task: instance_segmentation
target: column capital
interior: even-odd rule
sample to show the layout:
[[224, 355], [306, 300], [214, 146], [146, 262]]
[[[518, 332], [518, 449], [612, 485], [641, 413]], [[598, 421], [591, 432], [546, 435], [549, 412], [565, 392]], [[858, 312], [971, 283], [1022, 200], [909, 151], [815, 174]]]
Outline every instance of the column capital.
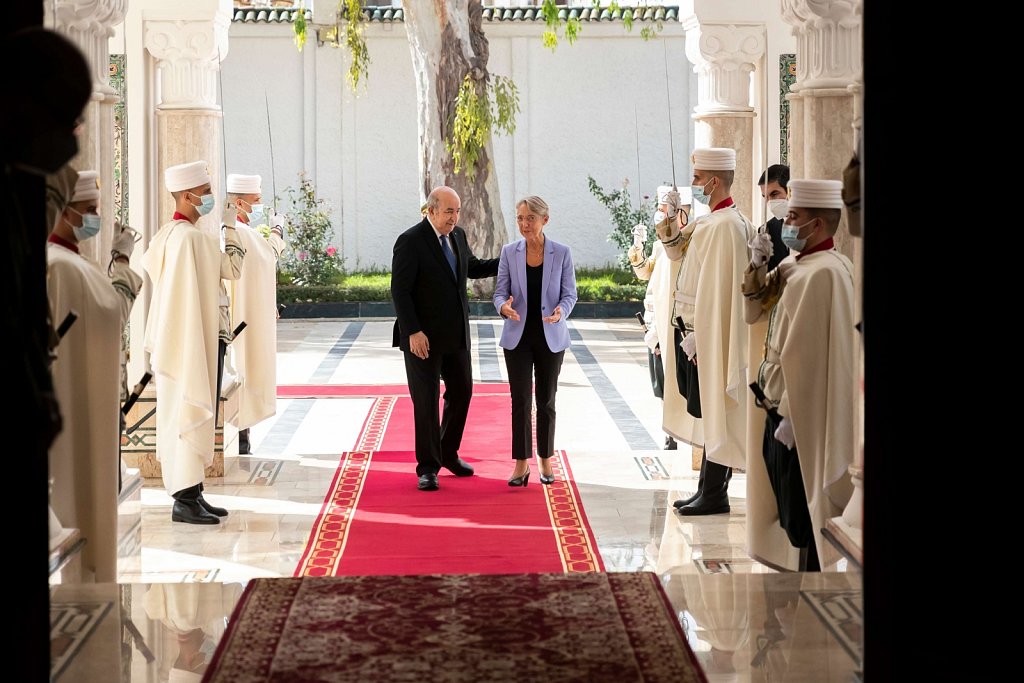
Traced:
[[845, 88], [860, 78], [862, 59], [861, 35], [862, 19], [862, 0], [780, 0], [783, 19], [793, 27], [792, 32], [797, 39], [797, 76], [792, 91], [813, 88]]
[[168, 4], [166, 9], [146, 11], [143, 16], [145, 49], [157, 60], [160, 88], [157, 109], [219, 109], [217, 94], [217, 77], [221, 61], [228, 53], [228, 35], [232, 9], [231, 0], [208, 0], [201, 2]]
[[92, 76], [94, 93], [98, 93], [101, 99], [110, 99], [115, 93], [109, 82], [109, 56], [108, 41], [114, 34], [114, 27], [123, 22], [127, 7], [127, 0], [57, 0], [52, 4], [46, 3], [47, 24], [55, 31], [70, 39], [85, 54]]
[[692, 14], [681, 22], [686, 32], [685, 51], [698, 76], [698, 103], [695, 109], [695, 115], [722, 113], [753, 112], [750, 100], [750, 79], [757, 63], [765, 52], [765, 24], [755, 23], [704, 21]]

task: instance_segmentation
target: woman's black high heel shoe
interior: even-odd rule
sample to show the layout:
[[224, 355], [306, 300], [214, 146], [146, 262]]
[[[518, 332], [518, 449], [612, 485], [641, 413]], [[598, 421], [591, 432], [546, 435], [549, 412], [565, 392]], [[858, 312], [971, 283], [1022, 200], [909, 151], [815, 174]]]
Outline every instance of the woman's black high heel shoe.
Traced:
[[[553, 484], [555, 482], [555, 478], [553, 474], [551, 475], [545, 475], [542, 471], [538, 478], [542, 484], [547, 485]], [[540, 458], [543, 460], [548, 460], [548, 458]]]
[[527, 486], [530, 474], [529, 468], [525, 473], [519, 477], [508, 479], [508, 485], [512, 487], [525, 487]]

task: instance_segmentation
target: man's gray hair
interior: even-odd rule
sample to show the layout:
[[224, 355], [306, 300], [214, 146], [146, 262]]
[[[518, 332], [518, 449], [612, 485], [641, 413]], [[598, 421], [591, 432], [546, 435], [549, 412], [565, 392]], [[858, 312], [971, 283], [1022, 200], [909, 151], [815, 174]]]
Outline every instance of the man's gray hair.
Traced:
[[438, 186], [431, 191], [428, 196], [426, 201], [421, 210], [423, 213], [431, 209], [437, 209], [440, 203], [440, 195], [445, 192], [450, 192], [457, 195], [452, 187], [445, 186]]

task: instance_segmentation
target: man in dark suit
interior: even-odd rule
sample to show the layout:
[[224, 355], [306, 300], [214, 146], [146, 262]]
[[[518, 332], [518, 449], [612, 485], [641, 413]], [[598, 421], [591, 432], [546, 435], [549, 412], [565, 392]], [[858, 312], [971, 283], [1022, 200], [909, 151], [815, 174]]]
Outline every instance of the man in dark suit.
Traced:
[[787, 208], [788, 184], [790, 176], [790, 171], [788, 166], [780, 164], [770, 165], [761, 176], [758, 183], [762, 196], [768, 200], [769, 213], [772, 217], [767, 222], [767, 233], [771, 238], [772, 252], [767, 262], [767, 271], [771, 271], [789, 254], [789, 250], [781, 239], [781, 231]]
[[[497, 275], [499, 258], [478, 260], [470, 251], [464, 230], [457, 226], [461, 204], [458, 194], [451, 188], [442, 186], [432, 190], [425, 204], [426, 216], [421, 222], [402, 233], [396, 241], [393, 252], [391, 293], [397, 315], [393, 336], [393, 346], [402, 348], [414, 412], [418, 489], [425, 491], [438, 490], [437, 472], [443, 467], [457, 476], [472, 476], [473, 468], [458, 456], [472, 394], [469, 318], [466, 278], [485, 278]], [[440, 378], [445, 382], [443, 414], [439, 415]]]

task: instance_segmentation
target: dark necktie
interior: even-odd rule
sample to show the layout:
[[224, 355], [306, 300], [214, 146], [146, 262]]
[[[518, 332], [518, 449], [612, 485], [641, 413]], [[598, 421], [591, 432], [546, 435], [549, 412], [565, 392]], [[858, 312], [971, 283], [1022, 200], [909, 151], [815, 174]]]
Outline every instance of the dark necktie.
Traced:
[[452, 250], [449, 245], [447, 235], [441, 235], [440, 238], [442, 251], [450, 266], [454, 276], [458, 277], [457, 274], [456, 258]]

